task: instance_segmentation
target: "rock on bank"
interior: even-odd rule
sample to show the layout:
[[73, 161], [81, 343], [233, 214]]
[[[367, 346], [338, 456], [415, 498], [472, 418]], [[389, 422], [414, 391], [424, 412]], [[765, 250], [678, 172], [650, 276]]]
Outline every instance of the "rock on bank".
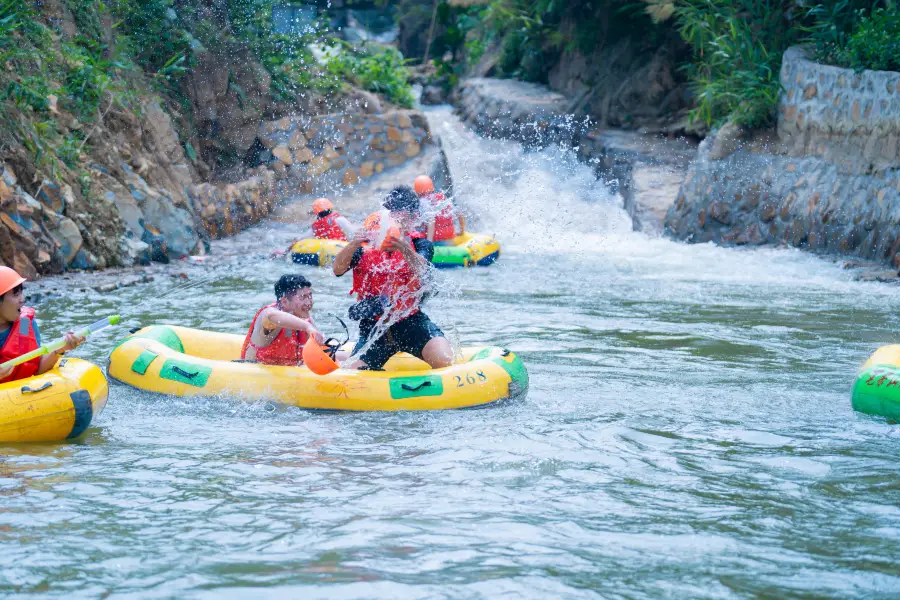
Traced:
[[[294, 193], [344, 194], [372, 177], [415, 158], [433, 141], [424, 116], [414, 111], [389, 110], [375, 115], [363, 112], [318, 115], [290, 114], [274, 121], [259, 120], [254, 129], [253, 151], [247, 161], [255, 166], [241, 170], [232, 182], [203, 182], [187, 158], [168, 115], [155, 102], [144, 106], [143, 119], [127, 114], [118, 115], [96, 131], [97, 148], [86, 168], [87, 176], [79, 180], [41, 181], [30, 195], [11, 164], [0, 162], [0, 261], [30, 278], [71, 269], [91, 269], [168, 260], [209, 251], [208, 239], [233, 235], [269, 216], [278, 199]], [[15, 162], [26, 176], [34, 174], [30, 164], [22, 159]]]

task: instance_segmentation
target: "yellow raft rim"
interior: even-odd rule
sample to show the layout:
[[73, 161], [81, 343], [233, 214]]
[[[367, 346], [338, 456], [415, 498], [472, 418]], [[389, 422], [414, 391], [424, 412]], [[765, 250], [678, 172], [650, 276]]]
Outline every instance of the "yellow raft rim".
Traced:
[[327, 266], [331, 264], [338, 253], [346, 246], [348, 242], [338, 240], [314, 238], [306, 238], [296, 241], [291, 247], [290, 252], [291, 260], [297, 264], [313, 266]]
[[447, 368], [433, 370], [424, 362], [406, 354], [397, 355], [386, 364], [384, 371], [362, 371], [341, 369], [324, 376], [315, 375], [307, 367], [285, 367], [233, 361], [239, 357], [244, 336], [175, 326], [153, 325], [142, 329], [125, 339], [110, 355], [108, 373], [110, 378], [139, 389], [179, 397], [233, 397], [248, 401], [266, 400], [307, 409], [353, 411], [397, 411], [472, 408], [523, 396], [528, 389], [528, 374], [522, 362], [514, 353], [499, 347], [472, 347], [463, 349], [461, 361]]
[[108, 399], [108, 384], [101, 368], [90, 362], [75, 358], [62, 358], [51, 371], [41, 375], [0, 384], [0, 442], [40, 442], [70, 440], [80, 436], [103, 410]]
[[[498, 260], [501, 250], [499, 241], [492, 235], [473, 233], [466, 233], [450, 240], [436, 243], [433, 261], [434, 266], [441, 269], [450, 268], [480, 266], [489, 266]], [[329, 266], [336, 256], [346, 245], [345, 241], [315, 238], [306, 238], [297, 241], [291, 246], [290, 255], [293, 263], [312, 266]]]

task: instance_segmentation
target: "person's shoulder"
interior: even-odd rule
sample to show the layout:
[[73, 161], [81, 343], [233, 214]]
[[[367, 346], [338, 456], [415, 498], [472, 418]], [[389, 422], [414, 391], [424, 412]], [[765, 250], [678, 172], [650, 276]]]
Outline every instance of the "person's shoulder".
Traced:
[[257, 320], [258, 324], [263, 322], [267, 317], [275, 312], [281, 312], [277, 307], [273, 306], [266, 306], [260, 310]]

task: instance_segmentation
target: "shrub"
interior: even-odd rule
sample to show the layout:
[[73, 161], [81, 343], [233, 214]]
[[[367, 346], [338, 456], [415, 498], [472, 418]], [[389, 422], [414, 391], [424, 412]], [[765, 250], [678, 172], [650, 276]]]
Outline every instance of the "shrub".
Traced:
[[867, 69], [880, 70], [900, 71], [900, 14], [895, 10], [877, 8], [866, 15], [863, 10], [856, 12], [858, 16], [852, 34], [820, 51], [817, 58], [835, 65], [860, 71]]
[[696, 107], [691, 116], [709, 125], [731, 118], [739, 125], [758, 128], [771, 122], [781, 90], [779, 79], [781, 53], [795, 39], [784, 11], [755, 0], [681, 0], [675, 7], [675, 16], [682, 38], [693, 48], [693, 61], [683, 67], [691, 81], [691, 86], [696, 96]]
[[675, 5], [674, 15], [682, 37], [693, 49], [693, 60], [683, 67], [690, 78], [697, 102], [692, 116], [712, 126], [730, 118], [739, 125], [753, 128], [772, 124], [781, 91], [779, 76], [783, 52], [792, 44], [813, 43], [820, 48], [832, 48], [841, 41], [854, 21], [853, 15], [858, 6], [866, 3], [861, 0], [829, 0], [808, 10], [801, 10], [803, 5], [793, 0], [679, 0]]
[[80, 45], [66, 44], [62, 46], [66, 61], [66, 68], [63, 91], [69, 108], [83, 120], [90, 120], [99, 108], [105, 91], [111, 81], [110, 74], [113, 68], [109, 62], [101, 58], [98, 46], [89, 44], [86, 40], [80, 40]]
[[328, 61], [329, 72], [336, 78], [345, 78], [366, 90], [382, 94], [392, 102], [408, 108], [412, 107], [414, 99], [409, 81], [410, 74], [402, 55], [394, 48], [388, 47], [373, 51], [366, 49], [355, 48], [345, 45], [342, 50]]

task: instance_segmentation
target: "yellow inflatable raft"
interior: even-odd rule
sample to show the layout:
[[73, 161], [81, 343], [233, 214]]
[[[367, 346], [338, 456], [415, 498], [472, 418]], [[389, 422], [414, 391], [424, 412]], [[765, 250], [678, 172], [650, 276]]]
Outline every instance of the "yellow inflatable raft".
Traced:
[[[496, 262], [500, 254], [500, 244], [493, 236], [475, 233], [466, 233], [444, 243], [436, 243], [433, 264], [438, 268], [449, 268], [479, 266], [487, 266]], [[293, 263], [315, 266], [328, 266], [347, 242], [335, 240], [312, 238], [306, 238], [293, 243], [290, 252]]]
[[298, 241], [293, 244], [290, 249], [291, 259], [298, 264], [316, 266], [326, 266], [330, 264], [341, 249], [345, 247], [348, 242], [336, 240], [313, 238], [306, 238]]
[[108, 384], [103, 372], [97, 365], [75, 358], [64, 358], [58, 362], [55, 368], [42, 375], [0, 384], [0, 442], [20, 442], [57, 441], [76, 438], [82, 434], [105, 406], [108, 394]]
[[143, 390], [178, 396], [232, 396], [251, 401], [266, 400], [311, 409], [366, 411], [428, 410], [475, 407], [522, 395], [528, 390], [528, 374], [517, 355], [498, 347], [465, 348], [461, 361], [449, 368], [433, 370], [425, 363], [409, 355], [397, 355], [386, 364], [384, 371], [361, 371], [340, 369], [325, 376], [315, 375], [305, 367], [285, 367], [233, 361], [239, 357], [244, 336], [171, 326], [156, 325], [144, 328], [125, 339], [111, 354], [108, 369], [109, 377]]

